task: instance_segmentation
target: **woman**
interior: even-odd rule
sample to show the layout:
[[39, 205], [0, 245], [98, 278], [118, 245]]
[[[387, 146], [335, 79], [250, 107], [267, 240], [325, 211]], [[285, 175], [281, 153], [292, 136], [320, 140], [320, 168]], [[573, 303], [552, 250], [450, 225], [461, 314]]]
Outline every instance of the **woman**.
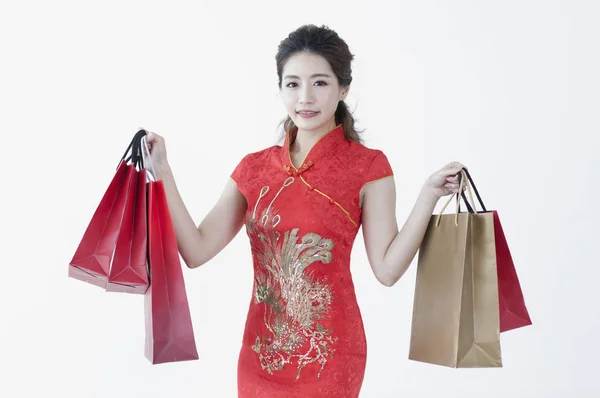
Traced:
[[244, 225], [251, 242], [254, 271], [254, 284], [238, 364], [238, 391], [240, 397], [357, 397], [363, 381], [366, 361], [366, 338], [349, 268], [352, 245], [361, 223], [369, 262], [377, 279], [385, 286], [392, 286], [403, 275], [419, 248], [432, 212], [439, 198], [457, 192], [459, 187], [457, 174], [463, 166], [455, 161], [429, 177], [423, 186], [414, 207], [403, 228], [399, 232], [395, 215], [395, 185], [391, 168], [383, 151], [363, 147], [354, 126], [354, 120], [344, 101], [350, 88], [352, 55], [344, 41], [333, 31], [324, 26], [306, 25], [293, 32], [281, 43], [276, 57], [279, 86], [288, 115], [284, 123], [284, 143], [245, 156], [234, 170], [219, 200], [197, 228], [179, 194], [167, 160], [164, 138], [154, 133], [148, 133], [148, 142], [158, 178], [164, 181], [181, 256], [190, 268], [198, 267], [211, 259], [229, 243]]

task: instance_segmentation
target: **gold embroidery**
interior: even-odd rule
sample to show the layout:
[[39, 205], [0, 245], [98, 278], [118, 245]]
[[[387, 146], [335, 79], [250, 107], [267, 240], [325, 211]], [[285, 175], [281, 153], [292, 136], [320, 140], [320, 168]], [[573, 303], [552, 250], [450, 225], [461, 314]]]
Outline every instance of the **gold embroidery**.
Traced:
[[[269, 336], [260, 336], [257, 332], [256, 340], [252, 348], [258, 355], [262, 368], [271, 374], [275, 371], [282, 370], [285, 365], [297, 361], [296, 381], [300, 376], [302, 368], [317, 361], [321, 366], [317, 376], [319, 377], [329, 357], [333, 357], [334, 350], [331, 345], [337, 340], [332, 331], [325, 328], [318, 321], [327, 317], [332, 298], [332, 291], [326, 280], [315, 280], [307, 268], [313, 263], [320, 262], [328, 265], [332, 260], [333, 241], [311, 232], [299, 237], [297, 228], [285, 232], [280, 243], [280, 233], [274, 230], [274, 226], [281, 220], [272, 205], [273, 200], [259, 218], [252, 216], [246, 223], [253, 253], [258, 261], [259, 267], [255, 272], [254, 303], [264, 305], [263, 323], [269, 332]], [[287, 179], [285, 186], [292, 183]], [[299, 350], [306, 345], [304, 352]]]

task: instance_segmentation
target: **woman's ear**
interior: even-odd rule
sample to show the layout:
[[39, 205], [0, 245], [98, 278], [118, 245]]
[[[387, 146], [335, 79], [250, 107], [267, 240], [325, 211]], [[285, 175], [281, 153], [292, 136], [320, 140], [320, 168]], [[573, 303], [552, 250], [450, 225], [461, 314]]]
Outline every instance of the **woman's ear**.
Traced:
[[344, 87], [341, 93], [341, 101], [344, 101], [350, 89], [350, 86], [345, 86], [347, 87]]

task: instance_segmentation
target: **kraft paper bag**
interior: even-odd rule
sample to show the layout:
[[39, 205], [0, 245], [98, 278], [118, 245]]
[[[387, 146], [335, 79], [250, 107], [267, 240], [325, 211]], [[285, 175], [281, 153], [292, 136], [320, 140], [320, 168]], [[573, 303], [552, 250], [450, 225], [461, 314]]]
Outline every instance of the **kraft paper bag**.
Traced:
[[[494, 216], [492, 212], [459, 213], [459, 194], [456, 198], [457, 204], [456, 214], [441, 214], [432, 216], [419, 252], [409, 355], [409, 359], [422, 362], [457, 368], [502, 367], [500, 340], [498, 285], [494, 228]], [[463, 170], [460, 192], [464, 184], [471, 190]], [[444, 208], [452, 201], [452, 196]]]

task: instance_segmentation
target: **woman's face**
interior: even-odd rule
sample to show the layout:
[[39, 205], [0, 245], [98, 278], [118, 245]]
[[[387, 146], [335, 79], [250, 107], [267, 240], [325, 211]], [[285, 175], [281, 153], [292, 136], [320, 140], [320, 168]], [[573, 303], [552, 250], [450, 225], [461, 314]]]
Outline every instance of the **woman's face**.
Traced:
[[[344, 100], [350, 87], [340, 87], [336, 77], [326, 59], [319, 55], [303, 52], [292, 55], [285, 64], [282, 73], [282, 84], [281, 93], [284, 104], [289, 115], [299, 131], [308, 131], [327, 132], [335, 127], [335, 114], [339, 101]], [[303, 110], [316, 111], [313, 117], [302, 117], [299, 112]]]

